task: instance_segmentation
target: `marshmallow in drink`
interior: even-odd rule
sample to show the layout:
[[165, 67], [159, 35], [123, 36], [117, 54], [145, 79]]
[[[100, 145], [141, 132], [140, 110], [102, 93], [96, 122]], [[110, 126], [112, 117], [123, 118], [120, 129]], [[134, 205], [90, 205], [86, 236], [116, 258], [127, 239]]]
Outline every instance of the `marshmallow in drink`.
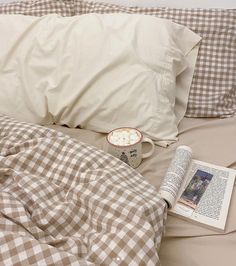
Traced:
[[112, 144], [116, 145], [123, 146], [131, 145], [138, 142], [139, 141], [141, 136], [139, 132], [137, 130], [129, 128], [125, 128], [121, 129], [118, 129], [111, 132], [110, 132], [109, 136], [109, 140]]

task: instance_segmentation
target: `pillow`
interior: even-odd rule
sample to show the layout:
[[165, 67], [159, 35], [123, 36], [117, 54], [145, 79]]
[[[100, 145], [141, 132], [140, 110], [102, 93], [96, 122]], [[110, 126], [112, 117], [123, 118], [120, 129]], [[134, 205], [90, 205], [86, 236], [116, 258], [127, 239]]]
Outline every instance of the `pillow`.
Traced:
[[[65, 18], [55, 15], [50, 15], [39, 18], [19, 15], [0, 16], [0, 33], [4, 40], [0, 45], [0, 57], [2, 61], [0, 69], [0, 112], [24, 121], [45, 124], [53, 123], [89, 129], [98, 132], [108, 132], [116, 127], [129, 126], [138, 128], [160, 145], [166, 145], [176, 140], [178, 119], [174, 112], [176, 88], [176, 76], [186, 72], [192, 74], [197, 56], [197, 45], [201, 38], [187, 28], [167, 20], [143, 15], [115, 14], [106, 15], [90, 14], [86, 15]], [[186, 79], [182, 79], [182, 94], [187, 98], [191, 80], [188, 74]]]
[[96, 2], [107, 3], [128, 6], [133, 7], [131, 6], [148, 7], [162, 7], [183, 8], [188, 8], [186, 7], [193, 8], [235, 8], [235, 4], [234, 0], [223, 0], [225, 1], [219, 0], [197, 0], [199, 1], [193, 0], [183, 0], [181, 1], [171, 0], [123, 0], [96, 0]]
[[41, 16], [52, 13], [56, 13], [61, 15], [64, 16], [70, 16], [74, 15], [74, 2], [70, 0], [26, 0], [22, 1], [16, 1], [8, 3], [0, 4], [0, 14], [18, 14], [36, 16]]
[[75, 0], [75, 14], [100, 13], [115, 13], [119, 12], [154, 15], [159, 17], [169, 19], [175, 22], [186, 26], [201, 36], [202, 38], [195, 70], [190, 91], [187, 110], [185, 116], [190, 117], [229, 117], [235, 114], [236, 108], [236, 44], [236, 9], [205, 9], [189, 8], [185, 9], [165, 8], [152, 8], [130, 7], [120, 6], [109, 4], [105, 4]]

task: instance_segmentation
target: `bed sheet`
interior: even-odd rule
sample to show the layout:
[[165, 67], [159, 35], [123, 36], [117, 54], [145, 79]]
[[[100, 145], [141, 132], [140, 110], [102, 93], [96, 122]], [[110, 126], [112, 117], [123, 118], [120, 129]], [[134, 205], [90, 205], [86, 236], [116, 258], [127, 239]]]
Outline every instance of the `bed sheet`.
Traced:
[[[223, 233], [219, 233], [188, 222], [172, 216], [168, 216], [165, 235], [161, 245], [160, 254], [161, 261], [163, 266], [187, 266], [191, 265], [218, 266], [224, 265], [231, 266], [235, 265], [236, 226], [236, 194], [234, 188], [226, 226], [226, 231]], [[193, 157], [196, 159], [219, 165], [236, 169], [236, 143], [235, 139], [236, 133], [236, 117], [224, 119], [200, 119], [184, 118], [179, 125], [179, 140], [167, 148], [156, 147], [153, 155], [149, 158], [144, 160], [137, 170], [152, 184], [157, 188], [159, 187], [172, 157], [177, 146], [182, 144], [190, 146], [193, 151]], [[57, 130], [61, 131], [81, 141], [89, 143], [99, 148], [106, 150], [105, 139], [105, 135], [82, 129], [71, 129], [59, 126], [50, 126]]]

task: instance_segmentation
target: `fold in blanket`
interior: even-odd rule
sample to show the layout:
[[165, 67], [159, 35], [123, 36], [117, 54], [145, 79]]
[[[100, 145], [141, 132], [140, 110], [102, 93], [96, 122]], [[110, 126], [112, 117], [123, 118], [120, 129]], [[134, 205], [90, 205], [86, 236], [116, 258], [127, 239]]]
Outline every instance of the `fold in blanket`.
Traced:
[[166, 215], [165, 203], [158, 197], [155, 188], [146, 182], [142, 176], [122, 162], [95, 148], [79, 142], [63, 134], [50, 129], [13, 120], [5, 116], [0, 116], [0, 240], [0, 261], [5, 265], [132, 265], [156, 265], [160, 263], [158, 253], [164, 226]]

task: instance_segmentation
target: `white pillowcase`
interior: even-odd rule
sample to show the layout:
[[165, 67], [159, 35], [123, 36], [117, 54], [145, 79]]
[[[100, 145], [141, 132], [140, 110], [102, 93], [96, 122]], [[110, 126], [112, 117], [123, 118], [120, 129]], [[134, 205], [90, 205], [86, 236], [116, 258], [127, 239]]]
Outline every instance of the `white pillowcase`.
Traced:
[[[166, 20], [151, 16], [122, 14], [90, 14], [86, 15], [66, 18], [55, 15], [48, 15], [41, 18], [17, 15], [6, 15], [0, 16], [0, 34], [2, 38], [0, 45], [0, 112], [25, 121], [42, 124], [65, 124], [72, 128], [78, 126], [100, 132], [108, 132], [116, 127], [129, 126], [138, 128], [160, 145], [165, 146], [177, 139], [177, 126], [186, 111], [187, 100], [197, 54], [200, 37], [185, 27]], [[178, 75], [178, 84], [175, 83]]]

